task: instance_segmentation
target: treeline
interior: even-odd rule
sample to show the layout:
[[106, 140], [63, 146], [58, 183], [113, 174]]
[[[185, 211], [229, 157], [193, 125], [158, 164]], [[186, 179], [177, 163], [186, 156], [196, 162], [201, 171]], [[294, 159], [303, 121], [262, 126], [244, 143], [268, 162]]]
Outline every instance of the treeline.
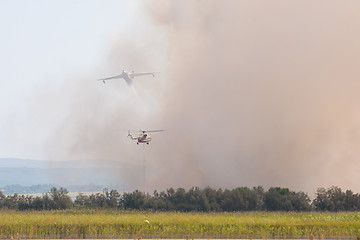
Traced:
[[81, 208], [106, 208], [130, 210], [175, 211], [181, 211], [185, 212], [194, 211], [208, 212], [235, 211], [360, 211], [360, 195], [349, 190], [343, 192], [339, 187], [319, 188], [316, 193], [316, 196], [312, 202], [305, 192], [298, 192], [290, 191], [288, 188], [272, 187], [266, 192], [262, 187], [255, 187], [251, 189], [247, 187], [243, 187], [235, 188], [231, 190], [213, 189], [209, 187], [202, 189], [195, 187], [187, 191], [182, 188], [175, 189], [171, 188], [161, 192], [156, 191], [151, 195], [138, 191], [120, 194], [117, 190], [105, 191], [102, 193], [87, 195], [80, 193], [74, 201], [69, 197], [67, 189], [53, 187], [50, 192], [37, 197], [16, 194], [5, 196], [0, 190], [0, 208], [6, 209], [27, 210], [51, 210]]

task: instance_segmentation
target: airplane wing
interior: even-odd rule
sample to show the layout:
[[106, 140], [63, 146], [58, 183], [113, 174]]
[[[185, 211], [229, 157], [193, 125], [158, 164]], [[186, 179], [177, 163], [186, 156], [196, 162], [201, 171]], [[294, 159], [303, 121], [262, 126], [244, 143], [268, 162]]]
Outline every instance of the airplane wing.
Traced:
[[111, 77], [108, 78], [98, 79], [98, 81], [102, 81], [105, 82], [106, 80], [110, 80], [114, 79], [123, 78], [123, 75], [119, 75]]
[[130, 73], [131, 77], [134, 77], [146, 75], [153, 75], [154, 78], [155, 74], [160, 73], [158, 72], [149, 72], [147, 73]]

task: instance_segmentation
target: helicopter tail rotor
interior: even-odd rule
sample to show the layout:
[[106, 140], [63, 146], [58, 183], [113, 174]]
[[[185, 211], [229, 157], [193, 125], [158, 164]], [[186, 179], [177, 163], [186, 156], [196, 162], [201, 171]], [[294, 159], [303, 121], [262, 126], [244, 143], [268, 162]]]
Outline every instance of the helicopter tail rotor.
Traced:
[[131, 130], [128, 130], [128, 134], [127, 137], [131, 137], [129, 138], [133, 139], [133, 137], [130, 131]]

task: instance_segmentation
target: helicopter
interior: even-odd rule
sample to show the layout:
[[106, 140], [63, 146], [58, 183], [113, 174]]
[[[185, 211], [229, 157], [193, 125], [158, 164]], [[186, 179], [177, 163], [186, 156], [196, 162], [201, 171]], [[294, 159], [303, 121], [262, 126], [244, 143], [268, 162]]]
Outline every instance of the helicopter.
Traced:
[[131, 134], [131, 130], [128, 130], [128, 137], [129, 137], [133, 140], [137, 140], [137, 146], [140, 143], [144, 143], [149, 144], [151, 140], [151, 136], [147, 133], [150, 132], [157, 132], [166, 131], [164, 130], [152, 130], [148, 131], [142, 130], [137, 131], [142, 133], [140, 135], [135, 137]]

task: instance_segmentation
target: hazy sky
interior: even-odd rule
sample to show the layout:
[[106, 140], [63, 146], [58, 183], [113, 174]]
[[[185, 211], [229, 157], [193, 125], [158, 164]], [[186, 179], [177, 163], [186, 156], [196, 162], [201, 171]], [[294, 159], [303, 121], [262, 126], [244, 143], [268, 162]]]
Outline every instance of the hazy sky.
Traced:
[[[134, 67], [119, 65], [110, 72], [109, 62], [114, 46], [124, 38], [130, 42], [142, 41], [144, 25], [151, 29], [139, 9], [139, 4], [134, 1], [51, 1], [53, 2], [39, 0], [31, 1], [2, 1], [0, 3], [0, 27], [1, 31], [0, 46], [1, 81], [0, 96], [0, 130], [0, 157], [14, 157], [40, 159], [47, 159], [46, 144], [59, 126], [65, 117], [68, 106], [75, 99], [70, 99], [65, 95], [72, 90], [73, 84], [82, 81], [99, 88], [103, 87], [96, 79], [117, 74], [127, 67]], [[95, 91], [91, 99], [97, 99]], [[115, 54], [121, 55], [119, 51]], [[147, 71], [152, 69], [142, 69]]]
[[[196, 1], [159, 1], [0, 1], [1, 47], [0, 63], [2, 67], [0, 95], [0, 157], [16, 157], [37, 159], [66, 160], [77, 159], [102, 162], [116, 162], [121, 171], [115, 173], [130, 186], [139, 187], [144, 153], [147, 163], [149, 188], [205, 186], [219, 187], [254, 186], [281, 186], [313, 193], [317, 188], [334, 185], [359, 191], [360, 147], [359, 73], [360, 47], [359, 13], [360, 5], [357, 1], [289, 1], [285, 0], [263, 1], [222, 1], [218, 0]], [[159, 76], [134, 79], [138, 98], [123, 81], [113, 81], [104, 85], [95, 79], [119, 74], [123, 69], [139, 71], [160, 71]], [[125, 137], [128, 129], [150, 129], [167, 128], [165, 133], [153, 134], [152, 144], [144, 150]]]

